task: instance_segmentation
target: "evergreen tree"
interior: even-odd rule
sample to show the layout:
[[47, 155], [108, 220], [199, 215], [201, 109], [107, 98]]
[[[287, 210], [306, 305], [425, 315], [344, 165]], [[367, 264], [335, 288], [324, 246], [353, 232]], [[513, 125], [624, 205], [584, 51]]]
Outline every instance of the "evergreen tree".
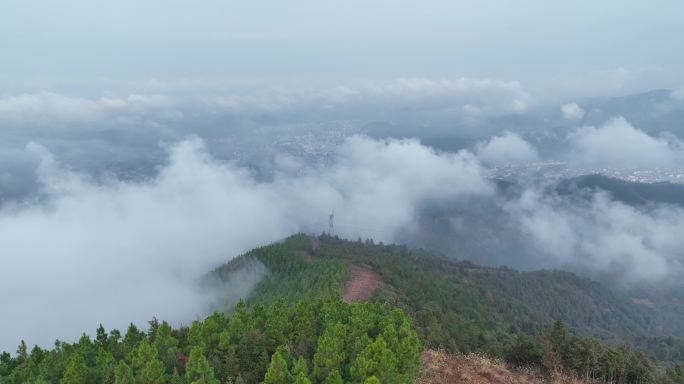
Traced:
[[169, 380], [169, 384], [184, 384], [184, 380], [183, 379], [180, 375], [177, 369], [174, 368], [173, 374], [170, 376]]
[[323, 384], [343, 384], [343, 380], [339, 369], [335, 369], [323, 380]]
[[308, 377], [308, 366], [306, 360], [302, 357], [304, 356], [300, 356], [295, 362], [292, 369], [292, 374], [295, 376], [299, 376], [297, 375], [301, 374], [306, 377]]
[[219, 384], [219, 381], [214, 377], [214, 372], [206, 358], [201, 347], [194, 347], [191, 351], [186, 367], [185, 379], [187, 384]]
[[679, 384], [684, 383], [684, 363], [668, 368], [665, 375], [663, 380], [663, 384]]
[[541, 363], [544, 351], [541, 346], [532, 338], [521, 335], [516, 338], [515, 344], [506, 352], [505, 359], [507, 363], [514, 365], [512, 366], [520, 367], [535, 366]]
[[176, 365], [177, 361], [177, 355], [176, 357], [178, 341], [172, 336], [172, 327], [165, 321], [164, 321], [156, 326], [155, 335], [153, 346], [157, 351], [158, 357], [162, 363], [166, 372], [172, 372]]
[[146, 362], [144, 367], [138, 374], [137, 378], [138, 383], [143, 384], [161, 384], [166, 382], [165, 377], [165, 372], [164, 367], [160, 360], [157, 357], [156, 350], [155, 350], [151, 359]]
[[311, 382], [306, 375], [300, 372], [300, 373], [297, 374], [294, 379], [294, 384], [311, 384]]
[[371, 376], [375, 376], [382, 382], [393, 383], [405, 382], [413, 377], [401, 379], [397, 368], [397, 360], [395, 355], [389, 348], [382, 335], [379, 335], [374, 342], [368, 345], [356, 358], [351, 364], [350, 371], [353, 379], [357, 381], [362, 381]]
[[272, 346], [282, 344], [285, 340], [285, 334], [288, 323], [287, 309], [282, 298], [279, 298], [268, 310], [265, 323], [265, 334]]
[[338, 322], [334, 324], [328, 324], [323, 334], [319, 339], [316, 351], [313, 357], [313, 376], [319, 380], [324, 380], [330, 376], [333, 372], [337, 371], [338, 376], [341, 363], [345, 360], [344, 345], [344, 326]]
[[118, 364], [115, 369], [115, 384], [135, 384], [135, 381], [132, 369], [128, 365], [124, 360], [120, 360]]
[[83, 356], [80, 352], [74, 352], [71, 356], [68, 366], [65, 372], [63, 377], [60, 381], [60, 384], [86, 384], [88, 375], [88, 369], [85, 363], [85, 360]]
[[144, 333], [140, 331], [135, 325], [131, 323], [128, 328], [122, 342], [122, 352], [124, 356], [128, 356], [137, 346], [140, 342], [145, 337]]
[[406, 316], [400, 313], [402, 318], [398, 333], [400, 338], [398, 349], [396, 351], [396, 356], [398, 360], [398, 369], [400, 373], [404, 375], [406, 380], [410, 380], [417, 375], [420, 368], [420, 355], [422, 351], [422, 346], [417, 334], [413, 329], [409, 318]]
[[221, 332], [219, 339], [218, 356], [218, 363], [215, 369], [215, 374], [218, 380], [224, 383], [233, 378], [238, 373], [240, 368], [237, 353], [237, 346], [231, 343], [230, 333], [227, 329]]
[[99, 347], [97, 356], [96, 361], [95, 371], [98, 383], [109, 384], [114, 383], [115, 379], [115, 375], [116, 361], [113, 355], [101, 347]]
[[141, 384], [152, 384], [163, 383], [165, 380], [165, 370], [163, 364], [159, 359], [157, 349], [150, 344], [147, 338], [143, 338], [135, 349], [131, 354], [131, 362], [136, 379], [137, 382]]
[[99, 326], [96, 331], [96, 334], [95, 343], [97, 347], [106, 348], [107, 346], [108, 337], [106, 332], [102, 324], [99, 324]]
[[286, 347], [280, 346], [273, 355], [265, 375], [264, 384], [288, 384], [291, 380], [291, 375], [288, 368], [287, 355], [288, 353]]

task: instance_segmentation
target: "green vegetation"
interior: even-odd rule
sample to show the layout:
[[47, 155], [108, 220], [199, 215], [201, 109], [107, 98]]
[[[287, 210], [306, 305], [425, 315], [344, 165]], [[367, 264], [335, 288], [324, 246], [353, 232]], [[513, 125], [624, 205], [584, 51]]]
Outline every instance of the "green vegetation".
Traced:
[[[547, 373], [560, 370], [585, 378], [610, 383], [682, 383], [684, 365], [661, 365], [640, 350], [627, 346], [632, 333], [643, 351], [648, 342], [672, 359], [678, 357], [679, 339], [671, 337], [651, 338], [652, 318], [637, 305], [633, 305], [594, 282], [567, 273], [547, 271], [524, 273], [504, 268], [489, 268], [452, 260], [400, 246], [375, 244], [371, 240], [352, 242], [324, 235], [319, 237], [297, 235], [275, 244], [258, 248], [216, 269], [206, 278], [210, 285], [260, 263], [269, 271], [247, 299], [188, 327], [173, 330], [166, 322], [151, 321], [149, 329], [144, 332], [131, 325], [124, 334], [99, 328], [93, 341], [85, 335], [75, 344], [57, 342], [51, 351], [35, 347], [29, 352], [23, 342], [14, 357], [6, 353], [0, 356], [0, 383], [347, 383], [412, 383], [419, 369], [419, 356], [423, 347], [442, 349], [454, 353], [480, 352], [503, 360], [513, 366], [530, 366]], [[368, 303], [345, 304], [338, 299], [349, 276], [349, 262], [374, 271], [383, 281]]]
[[654, 361], [647, 358], [643, 352], [633, 351], [626, 345], [618, 348], [605, 345], [594, 339], [568, 335], [563, 321], [557, 321], [550, 330], [543, 335], [538, 341], [519, 339], [515, 346], [509, 350], [506, 360], [514, 365], [541, 366], [548, 371], [560, 371], [573, 372], [577, 377], [608, 383], [660, 383], [658, 369]]
[[[425, 347], [442, 349], [453, 353], [482, 352], [492, 357], [504, 359], [514, 366], [533, 365], [549, 371], [561, 369], [575, 372], [579, 377], [642, 383], [662, 382], [662, 368], [638, 349], [627, 347], [626, 341], [657, 340], [646, 336], [654, 329], [653, 321], [642, 307], [633, 304], [595, 282], [569, 273], [556, 271], [520, 272], [506, 268], [481, 267], [468, 262], [453, 261], [421, 250], [412, 250], [402, 246], [375, 244], [369, 240], [352, 242], [324, 235], [314, 238], [298, 235], [283, 242], [255, 250], [217, 270], [216, 274], [227, 274], [249, 260], [262, 262], [273, 273], [259, 285], [250, 299], [250, 303], [272, 302], [274, 291], [285, 297], [295, 298], [299, 296], [314, 297], [340, 292], [347, 273], [343, 263], [355, 263], [370, 267], [382, 277], [385, 285], [374, 293], [374, 299], [400, 308], [412, 318], [417, 332]], [[562, 320], [563, 342], [550, 343], [547, 335], [557, 319]], [[321, 283], [332, 279], [338, 282], [338, 286]], [[300, 281], [308, 281], [310, 289]], [[661, 341], [658, 345], [671, 345]]]
[[269, 308], [256, 303], [250, 310], [242, 300], [230, 316], [216, 313], [185, 328], [173, 329], [165, 322], [151, 321], [148, 331], [143, 332], [131, 324], [123, 338], [117, 329], [107, 333], [100, 325], [95, 341], [84, 335], [76, 344], [58, 342], [51, 351], [35, 347], [29, 354], [23, 342], [14, 358], [5, 353], [0, 360], [0, 383], [57, 383], [61, 384], [92, 383], [132, 384], [163, 383], [211, 384], [228, 383], [363, 383], [368, 379], [389, 383], [411, 383], [417, 374], [422, 347], [409, 318], [397, 309], [381, 303], [346, 304], [336, 299], [318, 299], [313, 301], [302, 300], [288, 307], [283, 300], [276, 300]]

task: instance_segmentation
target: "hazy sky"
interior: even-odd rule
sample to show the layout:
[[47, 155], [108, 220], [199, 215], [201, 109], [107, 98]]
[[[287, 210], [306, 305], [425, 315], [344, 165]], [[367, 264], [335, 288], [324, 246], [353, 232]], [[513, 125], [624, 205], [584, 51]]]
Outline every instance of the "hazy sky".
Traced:
[[660, 87], [674, 88], [684, 82], [684, 53], [681, 49], [684, 3], [678, 0], [630, 1], [562, 1], [531, 0], [459, 1], [372, 1], [350, 0], [313, 1], [123, 0], [62, 0], [58, 1], [6, 0], [0, 3], [0, 83], [6, 92], [42, 89], [67, 84], [72, 87], [98, 80], [133, 81], [170, 78], [283, 79], [321, 78], [325, 79], [415, 77], [442, 78], [467, 77], [519, 80], [529, 87], [555, 91], [595, 88], [595, 92], [621, 93]]
[[[582, 199], [548, 193], [547, 182], [531, 182], [521, 175], [519, 195], [500, 194], [490, 179], [497, 167], [513, 165], [538, 169], [539, 161], [561, 161], [571, 169], [674, 169], [684, 164], [684, 1], [618, 1], [480, 0], [476, 1], [264, 0], [0, 0], [0, 293], [0, 308], [12, 308], [10, 316], [0, 316], [0, 350], [13, 350], [20, 338], [47, 345], [56, 338], [71, 340], [100, 324], [124, 329], [130, 320], [142, 325], [153, 316], [185, 324], [204, 312], [209, 297], [193, 285], [199, 276], [240, 253], [294, 233], [326, 230], [328, 213], [334, 209], [337, 232], [346, 238], [370, 237], [387, 242], [406, 242], [405, 234], [433, 233], [420, 220], [431, 207], [456, 207], [445, 211], [450, 224], [437, 233], [474, 251], [459, 257], [529, 268], [563, 268], [596, 274], [614, 273], [616, 280], [637, 283], [681, 281], [684, 274], [684, 209], [657, 203], [644, 207], [626, 205], [601, 192]], [[227, 292], [246, 293], [257, 278], [248, 274]], [[621, 97], [658, 88], [670, 89]]]

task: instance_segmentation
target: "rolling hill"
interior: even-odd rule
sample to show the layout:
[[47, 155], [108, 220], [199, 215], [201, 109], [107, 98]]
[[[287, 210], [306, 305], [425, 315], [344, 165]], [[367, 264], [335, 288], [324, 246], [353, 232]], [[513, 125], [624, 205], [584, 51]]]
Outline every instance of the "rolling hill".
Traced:
[[[0, 356], [0, 383], [195, 383], [205, 384], [234, 383], [473, 383], [681, 383], [684, 378], [684, 365], [674, 365], [681, 357], [681, 339], [660, 333], [657, 318], [647, 306], [632, 301], [591, 280], [560, 271], [519, 272], [508, 268], [485, 267], [402, 246], [377, 244], [370, 240], [347, 241], [330, 235], [312, 236], [298, 234], [273, 244], [254, 249], [209, 272], [201, 283], [220, 295], [215, 314], [178, 329], [152, 318], [146, 331], [131, 324], [124, 333], [99, 327], [93, 340], [85, 334], [76, 343], [56, 342], [54, 349], [29, 348], [22, 342], [15, 356], [5, 353]], [[266, 271], [251, 293], [236, 305], [226, 284], [247, 271]], [[655, 351], [668, 354], [649, 357]]]

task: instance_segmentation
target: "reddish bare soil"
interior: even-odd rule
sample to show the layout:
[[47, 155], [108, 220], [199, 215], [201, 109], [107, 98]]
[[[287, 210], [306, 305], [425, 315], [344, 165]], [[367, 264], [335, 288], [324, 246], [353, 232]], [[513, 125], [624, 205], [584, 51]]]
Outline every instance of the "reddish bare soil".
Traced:
[[522, 372], [510, 370], [504, 363], [478, 355], [450, 355], [434, 350], [426, 350], [421, 357], [422, 369], [416, 384], [438, 383], [443, 384], [589, 384], [589, 383], [560, 375], [551, 378], [543, 377], [533, 372]]
[[346, 281], [344, 292], [341, 299], [346, 302], [363, 301], [368, 300], [376, 289], [383, 285], [382, 277], [368, 267], [359, 264], [349, 263], [347, 265], [351, 273], [351, 275], [347, 282]]

